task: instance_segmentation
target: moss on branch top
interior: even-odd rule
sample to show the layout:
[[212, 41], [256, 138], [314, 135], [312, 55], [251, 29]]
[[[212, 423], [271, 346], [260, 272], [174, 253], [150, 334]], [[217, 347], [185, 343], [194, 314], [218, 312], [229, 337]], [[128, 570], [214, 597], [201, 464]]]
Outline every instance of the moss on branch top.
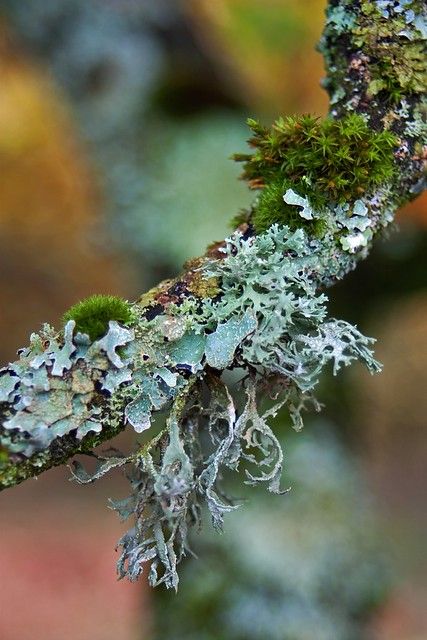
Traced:
[[326, 119], [322, 120], [310, 115], [281, 118], [268, 128], [251, 119], [247, 122], [254, 135], [248, 142], [255, 150], [253, 154], [236, 154], [233, 159], [244, 163], [243, 179], [247, 180], [252, 189], [264, 189], [254, 210], [253, 222], [257, 231], [262, 232], [275, 222], [301, 226], [301, 218], [295, 219], [295, 207], [284, 202], [283, 195], [288, 189], [293, 189], [300, 195], [307, 198], [314, 209], [321, 210], [329, 203], [352, 202], [382, 183], [392, 179], [394, 168], [392, 149], [397, 146], [397, 138], [389, 131], [374, 132], [361, 115], [350, 114], [340, 120]]
[[69, 320], [74, 320], [76, 324], [75, 331], [87, 334], [90, 338], [93, 341], [101, 337], [107, 332], [109, 321], [113, 320], [124, 325], [128, 325], [132, 320], [132, 311], [130, 306], [124, 299], [111, 295], [99, 295], [98, 294], [89, 297], [72, 306], [63, 316], [63, 322], [64, 326]]

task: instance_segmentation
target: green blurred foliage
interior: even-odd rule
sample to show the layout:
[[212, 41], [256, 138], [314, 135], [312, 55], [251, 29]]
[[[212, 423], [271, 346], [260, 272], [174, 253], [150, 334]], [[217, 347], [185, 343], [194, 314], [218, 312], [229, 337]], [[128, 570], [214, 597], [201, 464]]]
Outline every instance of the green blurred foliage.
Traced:
[[208, 241], [220, 240], [229, 233], [228, 223], [232, 214], [241, 207], [249, 204], [253, 197], [244, 184], [238, 181], [239, 169], [229, 158], [236, 148], [244, 147], [247, 130], [241, 117], [230, 112], [216, 112], [178, 121], [158, 122], [151, 133], [147, 148], [142, 197], [120, 222], [131, 247], [142, 252], [146, 262], [154, 271], [161, 264], [165, 262], [177, 269], [186, 259], [203, 254]]

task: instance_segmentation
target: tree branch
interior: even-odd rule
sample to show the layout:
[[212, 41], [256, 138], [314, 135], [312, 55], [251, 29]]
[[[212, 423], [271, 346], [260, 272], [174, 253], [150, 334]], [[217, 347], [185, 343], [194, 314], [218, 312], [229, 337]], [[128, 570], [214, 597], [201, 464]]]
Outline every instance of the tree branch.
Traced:
[[[330, 0], [321, 47], [327, 66], [325, 85], [331, 99], [330, 116], [322, 122], [308, 116], [278, 120], [270, 130], [250, 120], [252, 153], [235, 157], [244, 163], [244, 177], [257, 194], [251, 209], [238, 217], [238, 228], [229, 239], [211, 246], [203, 257], [189, 262], [176, 280], [164, 282], [128, 307], [126, 322], [111, 311], [103, 333], [95, 337], [80, 324], [82, 312], [91, 315], [91, 327], [104, 320], [107, 306], [83, 305], [78, 314], [72, 310], [62, 332], [47, 326], [32, 336], [30, 346], [20, 352], [20, 359], [2, 370], [0, 380], [0, 487], [10, 487], [111, 439], [129, 423], [138, 434], [151, 428], [154, 414], [168, 414], [166, 432], [129, 459], [133, 496], [114, 505], [123, 518], [135, 513], [137, 526], [121, 540], [123, 553], [118, 572], [135, 580], [149, 561], [151, 583], [177, 587], [176, 564], [186, 552], [186, 528], [197, 521], [200, 501], [206, 502], [215, 526], [221, 527], [223, 514], [235, 508], [220, 493], [220, 469], [245, 464], [248, 483], [264, 482], [272, 492], [278, 492], [282, 463], [281, 449], [267, 419], [285, 404], [297, 429], [302, 427], [301, 411], [310, 403], [317, 407], [312, 391], [323, 368], [331, 362], [335, 372], [357, 358], [375, 372], [379, 369], [370, 349], [372, 341], [345, 321], [327, 317], [325, 288], [344, 277], [368, 253], [374, 239], [390, 224], [398, 207], [418, 194], [423, 186], [425, 122], [424, 82], [425, 50], [424, 3], [415, 0], [403, 10], [393, 2], [379, 6], [371, 0]], [[260, 413], [258, 398], [266, 394], [279, 402], [265, 414]], [[96, 477], [124, 462], [101, 458]], [[230, 384], [222, 373], [240, 371], [241, 385]], [[75, 474], [82, 483], [90, 480], [90, 476], [79, 467]]]

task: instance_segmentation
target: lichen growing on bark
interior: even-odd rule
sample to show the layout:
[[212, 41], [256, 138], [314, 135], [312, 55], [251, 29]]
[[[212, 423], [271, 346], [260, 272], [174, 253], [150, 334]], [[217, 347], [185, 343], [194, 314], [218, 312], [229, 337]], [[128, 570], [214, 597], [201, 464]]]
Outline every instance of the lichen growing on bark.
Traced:
[[[210, 246], [204, 257], [191, 261], [182, 275], [161, 284], [132, 305], [120, 301], [118, 316], [107, 304], [98, 308], [86, 302], [71, 313], [61, 333], [47, 326], [31, 337], [30, 346], [20, 352], [18, 360], [0, 371], [0, 485], [8, 487], [107, 441], [127, 425], [143, 436], [135, 451], [98, 456], [98, 467], [91, 473], [80, 464], [74, 465], [74, 476], [81, 484], [96, 480], [114, 468], [126, 467], [132, 490], [130, 497], [111, 504], [123, 519], [134, 518], [134, 525], [120, 542], [119, 576], [136, 579], [148, 564], [150, 584], [177, 588], [177, 565], [188, 551], [187, 528], [198, 525], [203, 504], [209, 509], [214, 527], [221, 529], [225, 514], [237, 508], [227, 496], [222, 479], [226, 470], [244, 472], [246, 482], [264, 484], [272, 493], [279, 493], [284, 455], [270, 423], [281, 407], [287, 408], [296, 429], [301, 429], [305, 408], [320, 408], [313, 393], [323, 368], [332, 366], [334, 373], [358, 359], [374, 372], [380, 368], [372, 353], [372, 340], [344, 320], [328, 316], [326, 288], [344, 277], [368, 252], [373, 239], [391, 223], [398, 205], [416, 196], [424, 185], [425, 103], [417, 84], [401, 84], [397, 67], [394, 78], [403, 92], [399, 96], [387, 86], [372, 92], [375, 67], [372, 38], [360, 40], [368, 5], [374, 7], [375, 26], [388, 19], [382, 13], [390, 11], [388, 38], [409, 49], [399, 54], [403, 60], [422, 37], [423, 6], [416, 2], [347, 2], [331, 2], [321, 46], [327, 65], [327, 88], [331, 95], [331, 112], [323, 123], [308, 116], [280, 121], [269, 131], [253, 122], [255, 154], [243, 156], [245, 175], [261, 193], [229, 239]], [[396, 15], [404, 8], [405, 34]], [[376, 34], [373, 42], [386, 46], [385, 36]], [[261, 408], [265, 396], [271, 401], [269, 409]], [[92, 320], [103, 320], [92, 332]]]

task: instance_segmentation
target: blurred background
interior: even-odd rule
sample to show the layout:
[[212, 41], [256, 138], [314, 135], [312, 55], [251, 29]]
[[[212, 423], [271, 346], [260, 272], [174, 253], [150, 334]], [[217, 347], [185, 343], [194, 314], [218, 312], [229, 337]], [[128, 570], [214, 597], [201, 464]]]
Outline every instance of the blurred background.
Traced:
[[[293, 488], [285, 497], [269, 497], [261, 490], [235, 488], [246, 502], [226, 520], [225, 534], [217, 537], [207, 528], [193, 540], [199, 560], [189, 559], [182, 567], [179, 595], [146, 589], [145, 581], [132, 585], [115, 581], [114, 546], [124, 527], [106, 507], [107, 498], [126, 495], [126, 483], [119, 475], [87, 488], [68, 483], [68, 469], [55, 470], [1, 495], [0, 560], [0, 640], [163, 640], [424, 640], [427, 636], [427, 565], [423, 543], [427, 532], [426, 487], [427, 344], [425, 263], [427, 244], [426, 198], [421, 198], [399, 214], [399, 234], [392, 230], [360, 268], [330, 292], [332, 313], [357, 323], [364, 333], [378, 337], [377, 356], [384, 364], [384, 373], [373, 378], [356, 366], [337, 379], [325, 377], [317, 395], [326, 406], [320, 418], [308, 418], [305, 430], [296, 435], [282, 415], [276, 424], [286, 452], [285, 485]], [[184, 259], [200, 254], [208, 243], [229, 233], [228, 220], [252, 199], [229, 155], [245, 148], [247, 115], [269, 123], [278, 115], [293, 112], [327, 113], [327, 98], [318, 84], [323, 73], [322, 58], [313, 50], [322, 28], [325, 0], [31, 0], [0, 0], [0, 357], [6, 363], [45, 320], [56, 325], [65, 309], [79, 299], [94, 292], [110, 292], [132, 299], [159, 280], [177, 273]]]

